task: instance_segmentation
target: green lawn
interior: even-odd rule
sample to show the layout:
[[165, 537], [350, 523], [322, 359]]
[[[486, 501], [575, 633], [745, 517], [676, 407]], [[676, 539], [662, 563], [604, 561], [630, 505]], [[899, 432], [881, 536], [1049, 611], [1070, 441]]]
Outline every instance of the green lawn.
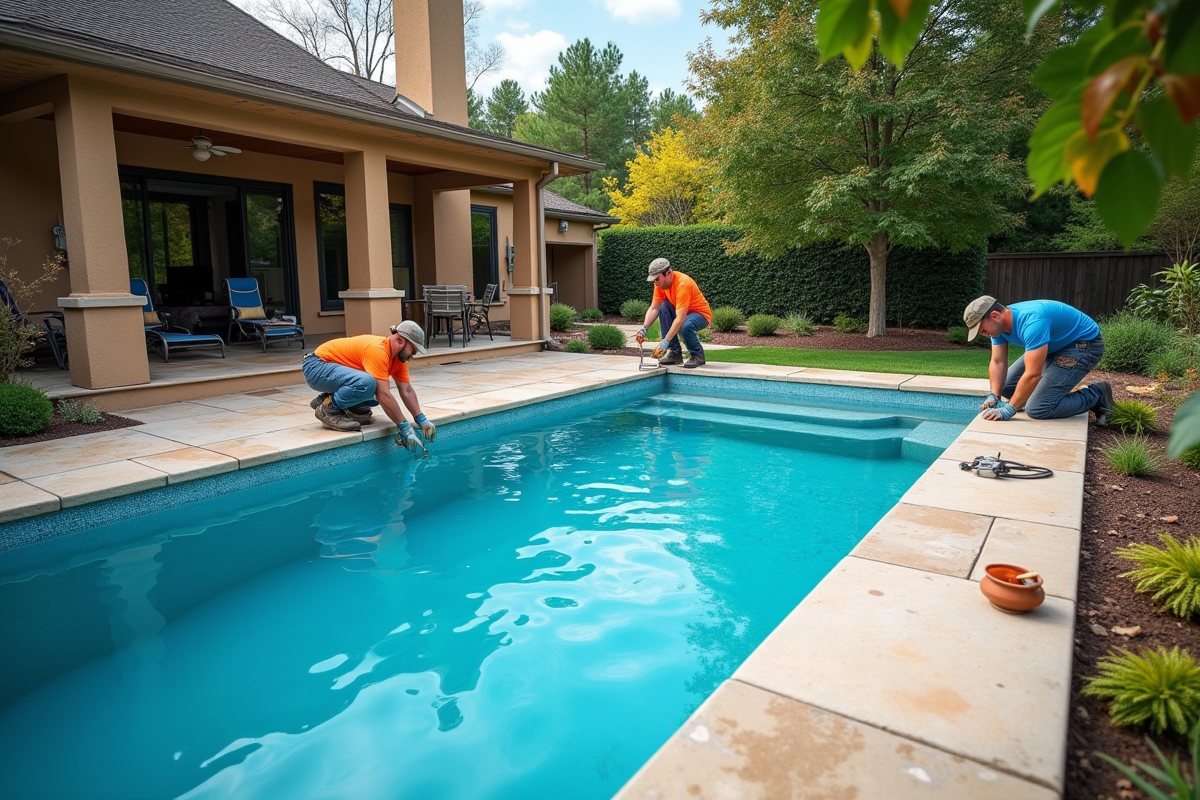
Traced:
[[[990, 350], [985, 348], [944, 351], [865, 351], [819, 350], [767, 347], [751, 347], [726, 350], [706, 350], [706, 361], [761, 364], [939, 376], [987, 378]], [[1024, 351], [1020, 348], [1010, 345], [1009, 350], [1010, 363]]]

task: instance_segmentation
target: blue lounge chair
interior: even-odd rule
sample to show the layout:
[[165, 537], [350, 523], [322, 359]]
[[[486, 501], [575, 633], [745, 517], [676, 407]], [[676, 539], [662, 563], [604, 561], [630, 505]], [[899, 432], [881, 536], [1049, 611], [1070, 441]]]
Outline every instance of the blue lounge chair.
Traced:
[[131, 279], [130, 286], [131, 294], [145, 297], [146, 302], [143, 308], [144, 326], [148, 347], [153, 349], [158, 353], [165, 363], [169, 363], [169, 355], [172, 350], [178, 351], [194, 349], [220, 348], [222, 358], [225, 358], [224, 342], [216, 334], [193, 334], [184, 328], [171, 328], [169, 315], [164, 312], [156, 312], [145, 281], [141, 279]]
[[230, 278], [225, 280], [230, 299], [231, 313], [229, 336], [231, 341], [235, 329], [244, 337], [261, 343], [262, 348], [265, 353], [268, 342], [298, 340], [301, 348], [304, 349], [304, 331], [300, 325], [280, 320], [268, 319], [264, 307], [257, 280], [253, 278]]
[[[1, 313], [10, 313], [17, 321], [27, 323], [39, 328], [39, 332], [33, 342], [33, 348], [25, 355], [34, 359], [48, 355], [53, 357], [58, 367], [64, 370], [68, 369], [68, 359], [64, 313], [57, 310], [43, 310], [22, 312], [17, 303], [4, 282], [0, 279], [0, 305], [5, 309]], [[45, 327], [45, 332], [40, 331], [40, 327]]]

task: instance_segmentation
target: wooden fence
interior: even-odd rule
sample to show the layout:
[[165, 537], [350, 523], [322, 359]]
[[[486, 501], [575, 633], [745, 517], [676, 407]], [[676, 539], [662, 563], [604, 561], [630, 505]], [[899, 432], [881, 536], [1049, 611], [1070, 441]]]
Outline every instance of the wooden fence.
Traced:
[[987, 293], [1006, 303], [1037, 299], [1059, 300], [1075, 307], [1094, 318], [1108, 316], [1124, 306], [1131, 290], [1139, 284], [1157, 285], [1158, 281], [1152, 274], [1169, 266], [1171, 261], [1164, 252], [1145, 252], [1101, 251], [1096, 252], [1024, 253], [997, 253], [987, 255]]

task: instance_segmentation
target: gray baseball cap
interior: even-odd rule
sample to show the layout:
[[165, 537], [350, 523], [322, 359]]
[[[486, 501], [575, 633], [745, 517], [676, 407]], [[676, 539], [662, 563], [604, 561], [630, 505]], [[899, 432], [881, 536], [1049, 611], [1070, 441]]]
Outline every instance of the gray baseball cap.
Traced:
[[419, 354], [425, 355], [427, 351], [424, 346], [425, 342], [425, 335], [423, 330], [416, 322], [409, 320], [405, 320], [390, 328], [391, 332], [399, 335], [411, 344]]
[[981, 323], [992, 308], [998, 302], [995, 297], [984, 295], [971, 302], [966, 308], [963, 316], [965, 324], [968, 328], [967, 340], [972, 341], [978, 333]]
[[665, 258], [657, 258], [649, 263], [647, 282], [653, 282], [657, 276], [671, 268], [669, 260]]

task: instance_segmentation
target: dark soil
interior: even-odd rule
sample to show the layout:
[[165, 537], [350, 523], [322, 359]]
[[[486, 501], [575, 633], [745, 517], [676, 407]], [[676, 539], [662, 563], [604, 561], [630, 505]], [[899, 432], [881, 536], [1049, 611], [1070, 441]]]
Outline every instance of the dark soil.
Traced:
[[140, 425], [139, 421], [118, 416], [113, 414], [105, 413], [103, 421], [92, 425], [68, 422], [60, 416], [56, 402], [50, 425], [46, 430], [36, 435], [12, 438], [0, 436], [0, 448], [17, 445], [69, 437], [84, 434], [117, 429]]
[[[1118, 647], [1133, 649], [1179, 646], [1200, 658], [1200, 625], [1165, 613], [1145, 595], [1136, 593], [1132, 581], [1119, 577], [1134, 565], [1116, 556], [1115, 551], [1138, 541], [1157, 545], [1162, 531], [1184, 541], [1200, 535], [1200, 472], [1165, 459], [1167, 432], [1184, 391], [1174, 390], [1140, 393], [1129, 390], [1157, 385], [1157, 381], [1138, 376], [1112, 374], [1104, 376], [1112, 382], [1115, 400], [1143, 399], [1158, 407], [1158, 433], [1151, 435], [1152, 446], [1162, 461], [1157, 474], [1148, 478], [1128, 478], [1111, 470], [1102, 451], [1122, 438], [1120, 432], [1092, 427], [1090, 432], [1086, 468], [1074, 662], [1069, 724], [1066, 796], [1067, 800], [1128, 800], [1142, 797], [1118, 771], [1093, 755], [1100, 751], [1128, 764], [1135, 760], [1158, 764], [1144, 740], [1145, 731], [1113, 726], [1103, 703], [1080, 695], [1084, 678], [1097, 674], [1096, 661]], [[1178, 750], [1186, 763], [1186, 741], [1170, 734], [1155, 739], [1169, 756]], [[1114, 633], [1113, 627], [1142, 629], [1131, 637]]]

